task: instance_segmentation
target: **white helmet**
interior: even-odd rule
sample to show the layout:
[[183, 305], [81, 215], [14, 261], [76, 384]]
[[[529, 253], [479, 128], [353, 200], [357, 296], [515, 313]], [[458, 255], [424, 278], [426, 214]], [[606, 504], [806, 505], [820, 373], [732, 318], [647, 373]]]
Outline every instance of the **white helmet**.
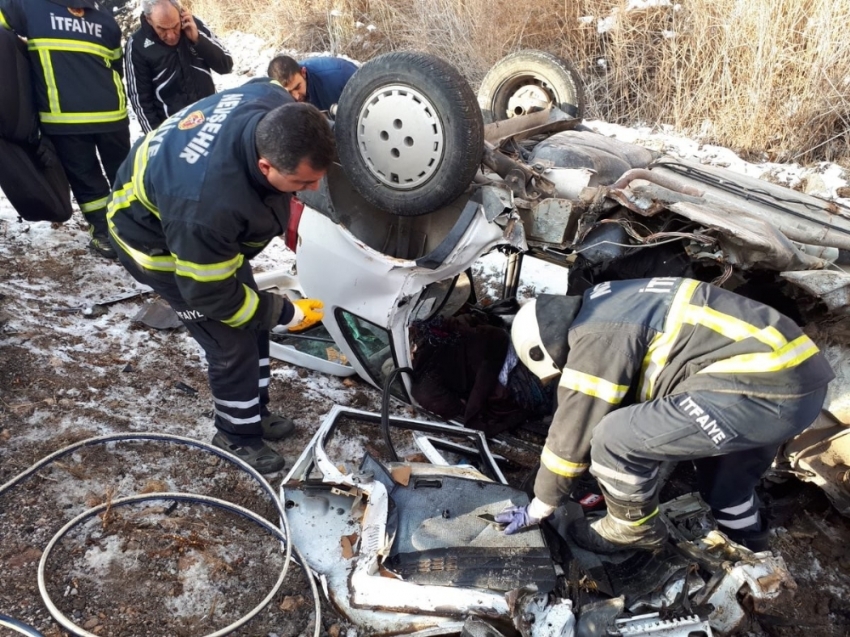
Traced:
[[514, 319], [511, 332], [513, 346], [521, 362], [544, 382], [560, 374], [566, 361], [568, 350], [568, 333], [569, 327], [580, 309], [581, 297], [556, 295], [541, 295], [520, 308]]

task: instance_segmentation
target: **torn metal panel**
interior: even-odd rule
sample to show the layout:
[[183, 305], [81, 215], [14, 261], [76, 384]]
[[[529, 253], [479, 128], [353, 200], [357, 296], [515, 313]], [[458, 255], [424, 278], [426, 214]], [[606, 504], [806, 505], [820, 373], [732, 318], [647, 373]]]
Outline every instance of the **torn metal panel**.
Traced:
[[653, 164], [652, 171], [690, 183], [704, 191], [703, 197], [708, 205], [745, 209], [751, 216], [759, 218], [769, 223], [790, 239], [802, 243], [850, 249], [850, 210], [834, 202], [830, 202], [755, 178], [735, 173], [731, 171], [686, 160], [664, 157]]
[[549, 601], [547, 596], [536, 593], [523, 591], [518, 594], [512, 593], [508, 595], [511, 603], [515, 626], [520, 632], [523, 637], [573, 637], [575, 633], [576, 622], [572, 602], [567, 599], [561, 599], [553, 603]]
[[722, 635], [729, 635], [746, 627], [748, 620], [748, 612], [744, 606], [756, 613], [766, 613], [772, 606], [784, 602], [787, 593], [796, 589], [796, 584], [790, 575], [782, 558], [773, 556], [768, 553], [754, 554], [752, 560], [724, 564], [722, 570], [716, 573], [708, 583], [705, 590], [696, 596], [695, 601], [699, 604], [710, 604], [715, 607], [708, 619], [712, 628]]
[[[390, 418], [391, 428], [466, 439], [480, 455], [480, 462], [497, 482], [470, 468], [401, 463], [386, 466], [367, 455], [357, 472], [346, 472], [329, 458], [324, 446], [336, 431], [343, 416], [361, 423], [380, 424], [380, 415], [335, 406], [284, 481], [280, 492], [289, 513], [292, 536], [311, 568], [325, 580], [327, 595], [347, 618], [379, 635], [436, 627], [450, 618], [473, 616], [505, 619], [510, 611], [503, 592], [531, 582], [548, 589], [554, 584], [554, 566], [539, 529], [506, 537], [486, 520], [510, 504], [521, 505], [529, 500], [525, 493], [506, 486], [482, 433], [454, 426], [401, 418]], [[409, 468], [401, 479], [396, 469]], [[308, 479], [318, 471], [319, 479]]]
[[508, 139], [522, 139], [544, 133], [555, 133], [572, 128], [579, 124], [580, 120], [572, 117], [557, 108], [550, 108], [527, 114], [515, 116], [507, 119], [486, 124], [484, 128], [484, 139], [495, 146], [499, 146]]
[[826, 411], [822, 411], [821, 416], [813, 425], [785, 444], [782, 450], [782, 454], [790, 464], [790, 468], [799, 479], [816, 484], [822, 489], [838, 512], [846, 517], [850, 517], [850, 428], [839, 421]]
[[568, 199], [554, 198], [547, 198], [535, 204], [529, 209], [519, 208], [518, 210], [524, 229], [526, 241], [533, 243], [540, 243], [556, 247], [565, 247], [576, 233], [581, 212], [578, 208], [574, 208], [572, 203]]
[[[320, 471], [323, 481], [358, 487], [355, 474], [344, 474], [328, 456], [325, 450], [325, 444], [333, 435], [342, 417], [348, 417], [363, 423], [375, 425], [376, 431], [382, 419], [379, 414], [335, 405], [328, 414], [283, 481], [284, 484], [302, 482], [308, 479], [310, 471], [314, 466]], [[479, 451], [481, 461], [485, 471], [490, 477], [501, 484], [508, 484], [495, 460], [483, 432], [452, 425], [436, 423], [417, 419], [394, 417], [390, 416], [389, 421], [391, 428], [431, 434], [465, 438]]]
[[610, 196], [629, 209], [645, 216], [652, 216], [670, 210], [704, 227], [717, 231], [721, 235], [718, 240], [728, 262], [734, 265], [748, 267], [756, 264], [778, 270], [822, 269], [829, 264], [826, 260], [804, 253], [770, 221], [754, 215], [744, 201], [717, 203], [703, 198], [675, 191], [641, 179], [636, 179], [626, 189], [610, 191]]
[[840, 314], [850, 314], [850, 274], [843, 271], [831, 269], [819, 271], [781, 272], [780, 276], [814, 296], [821, 299], [831, 311]]

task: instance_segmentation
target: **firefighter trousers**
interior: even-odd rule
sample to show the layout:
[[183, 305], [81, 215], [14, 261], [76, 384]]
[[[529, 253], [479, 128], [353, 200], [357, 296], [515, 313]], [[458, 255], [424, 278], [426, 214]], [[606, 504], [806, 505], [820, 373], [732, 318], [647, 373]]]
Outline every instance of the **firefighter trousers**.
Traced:
[[595, 427], [592, 438], [590, 470], [608, 497], [638, 510], [657, 501], [658, 475], [660, 462], [692, 460], [696, 467], [699, 489], [704, 499], [711, 506], [720, 528], [741, 531], [759, 530], [761, 524], [754, 490], [764, 472], [768, 469], [781, 443], [808, 427], [816, 418], [822, 408], [826, 392], [826, 387], [800, 397], [760, 397], [708, 391], [695, 391], [673, 395], [629, 406], [610, 413]]
[[106, 209], [107, 199], [118, 169], [131, 149], [129, 127], [117, 131], [106, 133], [54, 135], [49, 136], [65, 172], [75, 198], [93, 234], [104, 237], [108, 235], [106, 219]]
[[[182, 297], [171, 273], [156, 273], [143, 270], [116, 244], [119, 260], [136, 280], [151, 287], [172, 306], [191, 335], [205, 352], [208, 368], [208, 379], [214, 403], [214, 424], [217, 429], [236, 436], [262, 436], [261, 419], [268, 415], [270, 370], [269, 347], [269, 331], [260, 329], [235, 329], [221, 322], [205, 318], [191, 319], [184, 318], [189, 309]], [[257, 289], [250, 266], [246, 260], [237, 272], [238, 280], [253, 289]]]

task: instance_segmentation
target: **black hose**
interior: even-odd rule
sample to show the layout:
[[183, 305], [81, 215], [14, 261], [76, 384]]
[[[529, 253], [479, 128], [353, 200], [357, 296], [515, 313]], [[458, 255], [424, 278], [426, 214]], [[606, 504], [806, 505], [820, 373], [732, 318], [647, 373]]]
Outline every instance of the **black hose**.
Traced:
[[389, 450], [390, 458], [393, 462], [398, 462], [399, 458], [392, 443], [389, 431], [389, 404], [391, 396], [391, 386], [397, 376], [403, 372], [412, 375], [414, 371], [407, 366], [402, 368], [396, 368], [391, 371], [384, 382], [381, 411], [381, 428], [384, 441]]

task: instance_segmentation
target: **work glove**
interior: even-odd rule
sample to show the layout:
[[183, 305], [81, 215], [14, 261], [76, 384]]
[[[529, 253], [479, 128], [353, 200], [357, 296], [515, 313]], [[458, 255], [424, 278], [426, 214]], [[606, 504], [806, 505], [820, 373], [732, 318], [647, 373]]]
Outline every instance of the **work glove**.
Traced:
[[323, 304], [320, 300], [314, 299], [299, 299], [301, 300], [292, 301], [294, 312], [291, 320], [283, 325], [291, 332], [295, 332], [304, 330], [314, 325], [322, 320], [324, 314], [322, 310]]
[[507, 525], [504, 531], [505, 535], [511, 535], [518, 532], [523, 529], [539, 524], [542, 519], [549, 516], [556, 508], [546, 504], [535, 497], [528, 505], [520, 507], [512, 506], [495, 515], [494, 519], [498, 523]]

